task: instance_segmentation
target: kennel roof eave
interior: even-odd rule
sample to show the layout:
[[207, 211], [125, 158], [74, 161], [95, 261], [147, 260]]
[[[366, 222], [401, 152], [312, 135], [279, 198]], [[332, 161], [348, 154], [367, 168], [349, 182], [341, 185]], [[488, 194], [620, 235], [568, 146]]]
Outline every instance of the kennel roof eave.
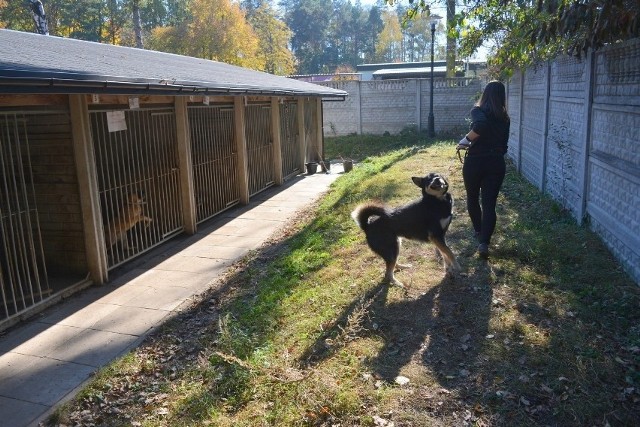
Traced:
[[343, 100], [348, 92], [214, 61], [148, 50], [0, 29], [0, 93], [33, 93], [101, 93], [131, 95], [252, 95], [275, 96], [317, 97], [325, 99]]

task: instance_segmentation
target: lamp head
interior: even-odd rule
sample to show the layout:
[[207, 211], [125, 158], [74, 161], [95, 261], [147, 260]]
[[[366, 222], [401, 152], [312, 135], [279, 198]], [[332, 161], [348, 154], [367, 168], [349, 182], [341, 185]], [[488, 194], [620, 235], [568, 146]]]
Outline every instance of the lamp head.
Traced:
[[429, 21], [431, 26], [431, 30], [434, 31], [435, 31], [436, 26], [440, 19], [442, 19], [442, 17], [436, 14], [432, 14], [431, 16], [430, 14]]

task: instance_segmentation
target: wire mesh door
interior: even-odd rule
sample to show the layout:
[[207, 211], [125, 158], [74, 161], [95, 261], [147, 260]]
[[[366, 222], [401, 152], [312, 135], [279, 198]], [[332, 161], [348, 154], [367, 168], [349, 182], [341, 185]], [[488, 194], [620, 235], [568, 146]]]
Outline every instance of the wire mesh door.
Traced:
[[271, 116], [271, 108], [270, 104], [249, 104], [246, 108], [246, 121], [245, 130], [247, 149], [248, 164], [249, 190], [250, 195], [253, 195], [268, 188], [274, 184], [273, 155]]
[[298, 140], [297, 104], [292, 102], [280, 104], [280, 124], [283, 177], [287, 178], [300, 172], [300, 144]]
[[37, 207], [36, 203], [31, 161], [30, 146], [27, 129], [27, 118], [21, 113], [0, 114], [0, 292], [2, 315], [5, 319], [21, 312], [46, 298], [51, 292], [48, 281]]
[[195, 197], [197, 208], [197, 221], [201, 222], [223, 211], [239, 202], [239, 191], [237, 181], [237, 155], [234, 137], [234, 110], [233, 105], [223, 105], [219, 106], [188, 106], [191, 139]]
[[175, 116], [173, 108], [109, 111], [91, 111], [91, 123], [96, 155], [98, 182], [109, 267], [115, 267], [148, 250], [182, 231], [184, 224], [181, 206]]

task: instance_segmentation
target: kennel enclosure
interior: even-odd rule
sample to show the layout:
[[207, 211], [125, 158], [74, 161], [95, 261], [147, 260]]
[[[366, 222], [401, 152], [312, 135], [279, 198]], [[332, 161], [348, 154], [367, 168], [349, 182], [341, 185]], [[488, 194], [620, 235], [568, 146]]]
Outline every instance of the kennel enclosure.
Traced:
[[248, 203], [253, 196], [302, 172], [306, 161], [319, 160], [316, 154], [322, 145], [321, 116], [323, 98], [344, 99], [345, 92], [212, 61], [124, 47], [4, 30], [0, 32], [0, 135], [0, 329], [4, 329], [88, 285], [108, 283], [109, 273], [181, 233], [194, 234], [198, 225], [235, 206]]

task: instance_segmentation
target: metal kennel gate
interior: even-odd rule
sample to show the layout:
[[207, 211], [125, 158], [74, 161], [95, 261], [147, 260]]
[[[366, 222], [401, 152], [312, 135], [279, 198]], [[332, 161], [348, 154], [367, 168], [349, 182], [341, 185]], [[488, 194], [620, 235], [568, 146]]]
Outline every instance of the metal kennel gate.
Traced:
[[27, 128], [27, 117], [19, 113], [0, 113], [0, 291], [2, 318], [9, 318], [41, 301], [50, 295], [51, 290], [49, 286], [35, 195], [34, 181], [32, 171], [30, 146]]
[[301, 172], [300, 169], [300, 144], [298, 138], [298, 132], [297, 103], [291, 102], [280, 104], [280, 132], [281, 138], [282, 174], [285, 179]]
[[249, 195], [252, 196], [268, 188], [274, 184], [273, 156], [272, 130], [271, 119], [271, 108], [270, 104], [248, 104], [245, 109], [245, 133], [247, 149], [248, 165]]
[[238, 159], [234, 137], [234, 106], [231, 104], [214, 106], [189, 106], [188, 111], [192, 150], [192, 156], [195, 198], [197, 209], [197, 222], [201, 222], [239, 203], [239, 192], [237, 175]]
[[173, 108], [142, 108], [133, 110], [90, 110], [91, 124], [94, 142], [98, 183], [109, 269], [117, 266], [148, 250], [182, 231], [184, 226], [181, 204], [175, 115]]

